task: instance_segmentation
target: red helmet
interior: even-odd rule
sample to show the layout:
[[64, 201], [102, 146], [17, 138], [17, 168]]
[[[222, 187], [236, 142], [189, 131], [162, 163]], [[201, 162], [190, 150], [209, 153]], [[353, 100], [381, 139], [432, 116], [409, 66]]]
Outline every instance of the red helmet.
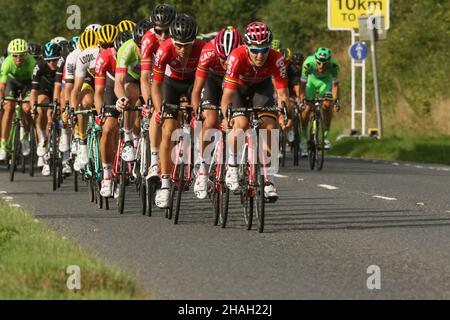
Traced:
[[215, 46], [217, 54], [223, 59], [226, 59], [233, 49], [234, 49], [241, 45], [241, 37], [237, 29], [229, 25], [228, 27], [221, 29], [215, 38]]
[[272, 41], [273, 36], [271, 31], [265, 23], [259, 22], [251, 22], [247, 27], [246, 31], [244, 35], [244, 40], [247, 45], [269, 45]]

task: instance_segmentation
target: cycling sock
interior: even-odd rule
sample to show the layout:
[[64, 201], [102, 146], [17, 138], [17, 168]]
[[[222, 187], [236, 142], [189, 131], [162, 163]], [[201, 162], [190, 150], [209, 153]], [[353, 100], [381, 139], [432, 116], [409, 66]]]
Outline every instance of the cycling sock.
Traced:
[[1, 139], [0, 142], [0, 147], [2, 150], [6, 150], [7, 143], [6, 139]]
[[42, 142], [46, 140], [46, 134], [45, 130], [40, 130], [39, 135], [39, 141]]
[[232, 166], [236, 166], [236, 154], [232, 152], [230, 152], [228, 160], [228, 164]]
[[329, 128], [325, 128], [324, 131], [324, 139], [328, 139], [329, 132]]
[[133, 137], [132, 130], [125, 130], [124, 133], [124, 138], [125, 142], [132, 141], [133, 139]]
[[207, 172], [207, 166], [205, 161], [202, 161], [200, 165], [199, 173], [204, 174], [208, 173]]
[[103, 163], [103, 179], [110, 180], [112, 177], [112, 166], [111, 164], [107, 164]]
[[272, 175], [267, 175], [267, 182], [268, 182], [272, 184], [274, 183], [274, 176]]
[[62, 128], [61, 131], [61, 136], [63, 136], [67, 135], [67, 129], [66, 128]]
[[153, 148], [152, 146], [151, 151], [151, 163], [152, 165], [156, 165], [159, 164], [159, 148]]
[[169, 189], [170, 187], [170, 175], [162, 175], [161, 185], [161, 189]]

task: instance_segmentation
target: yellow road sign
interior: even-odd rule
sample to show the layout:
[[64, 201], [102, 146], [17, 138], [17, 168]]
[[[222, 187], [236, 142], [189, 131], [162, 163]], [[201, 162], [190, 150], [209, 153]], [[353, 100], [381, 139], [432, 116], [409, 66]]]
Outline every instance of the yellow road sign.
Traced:
[[389, 0], [328, 0], [328, 26], [329, 30], [347, 30], [358, 29], [358, 17], [362, 15], [366, 15], [368, 16], [376, 14], [380, 14], [384, 16], [385, 26], [385, 30], [389, 29], [390, 22], [389, 15]]

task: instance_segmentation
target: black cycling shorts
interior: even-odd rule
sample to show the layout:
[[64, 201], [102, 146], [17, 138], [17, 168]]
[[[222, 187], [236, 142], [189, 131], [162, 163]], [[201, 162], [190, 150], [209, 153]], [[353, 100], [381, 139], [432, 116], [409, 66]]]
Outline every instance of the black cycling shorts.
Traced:
[[46, 77], [42, 77], [40, 81], [38, 93], [38, 95], [44, 95], [49, 98], [50, 101], [53, 101], [54, 83], [50, 82]]
[[223, 77], [217, 76], [218, 75], [209, 74], [201, 93], [201, 98], [202, 104], [208, 105], [208, 104], [216, 106], [220, 106], [222, 96], [223, 92]]
[[8, 76], [5, 91], [5, 100], [11, 100], [18, 99], [20, 98], [19, 94], [22, 93], [22, 100], [25, 101], [29, 101], [31, 89], [32, 85], [31, 80], [27, 81], [23, 81], [21, 82], [13, 78], [9, 77]]
[[[115, 81], [110, 78], [107, 75], [106, 80], [104, 96], [104, 104], [108, 106], [111, 106], [116, 104], [117, 100], [114, 90]], [[120, 113], [117, 109], [109, 110], [105, 112], [105, 117], [110, 117], [119, 118]]]
[[[180, 105], [180, 97], [187, 97], [189, 103], [191, 95], [193, 89], [194, 79], [181, 80], [173, 79], [169, 77], [165, 77], [163, 90], [164, 92], [163, 97], [164, 95], [164, 103], [176, 105]], [[175, 111], [171, 113], [165, 115], [169, 118], [177, 118], [179, 112]]]

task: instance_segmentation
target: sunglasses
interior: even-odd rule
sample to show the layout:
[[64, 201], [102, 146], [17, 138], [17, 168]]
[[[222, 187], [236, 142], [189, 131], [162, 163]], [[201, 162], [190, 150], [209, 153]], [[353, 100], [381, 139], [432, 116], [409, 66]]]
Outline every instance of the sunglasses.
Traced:
[[169, 30], [168, 28], [162, 29], [156, 29], [155, 27], [154, 32], [154, 33], [158, 35], [162, 35], [163, 33], [167, 35], [169, 34]]
[[329, 64], [328, 63], [328, 61], [324, 61], [316, 60], [316, 63], [320, 66]]
[[259, 54], [257, 53], [266, 54], [268, 51], [269, 53], [270, 48], [271, 47], [267, 46], [265, 47], [248, 47], [248, 50], [253, 54]]
[[58, 62], [60, 58], [55, 58], [53, 59], [46, 59], [45, 61], [49, 63], [57, 63]]
[[25, 53], [23, 54], [12, 54], [12, 57], [17, 59], [18, 58], [23, 58], [27, 55]]

